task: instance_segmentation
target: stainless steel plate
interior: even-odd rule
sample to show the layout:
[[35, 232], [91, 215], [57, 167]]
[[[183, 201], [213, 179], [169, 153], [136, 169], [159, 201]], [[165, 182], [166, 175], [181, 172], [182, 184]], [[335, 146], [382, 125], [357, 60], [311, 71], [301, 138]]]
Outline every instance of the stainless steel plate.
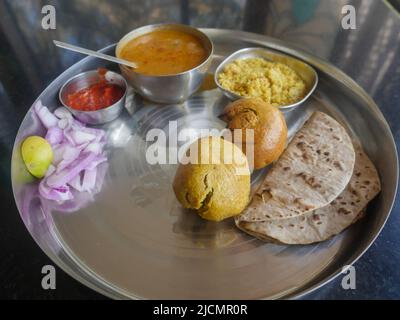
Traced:
[[[150, 128], [166, 129], [170, 120], [178, 120], [178, 128], [220, 128], [224, 125], [216, 117], [228, 101], [219, 90], [205, 91], [194, 96], [182, 105], [162, 106], [144, 103], [138, 96], [129, 95], [126, 110], [118, 120], [107, 125], [109, 165], [102, 191], [93, 198], [83, 198], [85, 206], [72, 213], [58, 212], [56, 208], [50, 213], [41, 207], [37, 197], [36, 184], [24, 176], [19, 151], [21, 139], [30, 134], [43, 134], [43, 130], [29, 112], [22, 123], [15, 143], [12, 164], [12, 179], [15, 198], [24, 223], [33, 237], [50, 258], [73, 277], [101, 293], [114, 298], [163, 298], [216, 299], [291, 298], [300, 296], [322, 285], [340, 273], [343, 266], [352, 263], [361, 256], [379, 234], [390, 212], [396, 192], [398, 176], [398, 164], [396, 148], [388, 125], [377, 107], [365, 92], [342, 72], [323, 61], [294, 49], [287, 44], [264, 36], [240, 32], [204, 29], [216, 45], [212, 69], [229, 54], [241, 48], [258, 46], [273, 49], [298, 57], [313, 66], [319, 73], [320, 83], [312, 97], [301, 107], [286, 114], [290, 135], [294, 133], [312, 111], [317, 109], [329, 113], [345, 125], [355, 138], [359, 139], [378, 168], [383, 187], [380, 196], [369, 206], [366, 218], [339, 236], [318, 245], [290, 247], [263, 243], [237, 230], [231, 220], [219, 224], [203, 221], [197, 215], [184, 212], [176, 201], [171, 188], [171, 182], [176, 169], [173, 165], [151, 166], [144, 160], [147, 144], [144, 138]], [[66, 80], [75, 74], [104, 65], [102, 60], [86, 58], [70, 68], [56, 79], [39, 97], [45, 105], [55, 107], [59, 105], [57, 98], [59, 89]], [[265, 172], [258, 172], [253, 175], [254, 187], [261, 179]], [[112, 53], [115, 46], [109, 46], [103, 52]]]

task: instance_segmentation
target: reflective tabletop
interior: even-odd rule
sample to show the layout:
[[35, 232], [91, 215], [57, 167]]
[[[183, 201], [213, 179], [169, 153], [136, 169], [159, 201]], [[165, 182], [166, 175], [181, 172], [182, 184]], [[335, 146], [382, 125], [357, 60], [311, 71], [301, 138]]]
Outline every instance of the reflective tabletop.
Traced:
[[[397, 109], [400, 102], [400, 16], [388, 2], [373, 0], [354, 1], [292, 0], [269, 1], [259, 0], [206, 0], [198, 1], [160, 0], [142, 1], [136, 0], [104, 1], [50, 1], [56, 11], [56, 28], [47, 30], [42, 27], [42, 1], [36, 0], [22, 2], [7, 0], [0, 2], [0, 171], [0, 199], [2, 216], [0, 226], [0, 297], [9, 298], [70, 299], [100, 299], [104, 297], [86, 288], [57, 268], [57, 289], [45, 291], [41, 288], [42, 267], [52, 263], [35, 243], [23, 225], [14, 202], [10, 179], [10, 162], [12, 148], [17, 130], [26, 112], [41, 91], [64, 70], [81, 59], [81, 55], [56, 48], [52, 43], [54, 39], [93, 49], [99, 49], [117, 41], [127, 32], [139, 26], [159, 22], [177, 22], [203, 27], [243, 30], [263, 34], [289, 42], [300, 49], [329, 61], [352, 77], [374, 98], [390, 125], [398, 147], [400, 140], [400, 114]], [[355, 265], [357, 276], [356, 290], [344, 290], [341, 285], [342, 276], [304, 298], [308, 299], [351, 299], [400, 298], [400, 253], [397, 248], [400, 238], [400, 228], [399, 205], [397, 201], [387, 225], [378, 239], [363, 257]], [[356, 13], [356, 29], [345, 30], [342, 26], [342, 7], [349, 4], [355, 7]]]

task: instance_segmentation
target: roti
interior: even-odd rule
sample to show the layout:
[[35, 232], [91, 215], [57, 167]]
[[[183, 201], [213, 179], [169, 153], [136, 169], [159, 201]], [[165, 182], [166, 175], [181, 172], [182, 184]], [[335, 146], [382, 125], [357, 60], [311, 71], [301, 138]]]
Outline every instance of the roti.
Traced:
[[264, 221], [299, 217], [307, 213], [326, 206], [334, 200], [344, 190], [352, 175], [355, 161], [355, 154], [352, 142], [345, 129], [333, 118], [322, 112], [314, 112], [310, 118], [296, 134], [284, 152], [279, 159], [268, 173], [260, 187], [255, 194], [250, 204], [237, 219], [238, 221], [249, 222]]
[[298, 217], [276, 220], [254, 222], [243, 222], [236, 220], [237, 226], [244, 231], [260, 239], [265, 241], [289, 244], [309, 244], [324, 241], [340, 233], [354, 223], [364, 216], [365, 209], [369, 202], [380, 192], [381, 188], [379, 177], [375, 167], [361, 147], [356, 147], [356, 160], [354, 172], [348, 185], [344, 191], [330, 204], [314, 211]]

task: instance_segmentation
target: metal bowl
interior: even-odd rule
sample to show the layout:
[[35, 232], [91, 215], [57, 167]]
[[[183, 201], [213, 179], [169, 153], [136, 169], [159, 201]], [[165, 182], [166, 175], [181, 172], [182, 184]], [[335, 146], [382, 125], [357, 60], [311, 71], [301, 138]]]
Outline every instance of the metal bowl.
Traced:
[[298, 59], [272, 50], [261, 48], [245, 48], [235, 52], [229, 56], [220, 64], [216, 70], [214, 77], [215, 82], [221, 91], [222, 90], [227, 97], [232, 100], [236, 100], [244, 97], [222, 87], [218, 80], [219, 74], [224, 70], [225, 66], [235, 60], [238, 60], [252, 58], [262, 58], [269, 61], [282, 63], [293, 69], [303, 80], [306, 83], [307, 93], [304, 98], [290, 105], [278, 106], [283, 111], [289, 111], [305, 102], [312, 94], [316, 88], [318, 83], [318, 75], [314, 68]]
[[[59, 101], [79, 120], [88, 124], [103, 124], [111, 121], [117, 118], [124, 108], [127, 90], [127, 84], [124, 78], [117, 73], [111, 71], [107, 71], [103, 78], [96, 69], [78, 74], [68, 80], [61, 88], [59, 92]], [[105, 108], [94, 111], [82, 111], [71, 108], [66, 102], [68, 95], [90, 86], [103, 80], [105, 78], [107, 82], [120, 86], [124, 91], [124, 95], [115, 103]]]
[[143, 96], [152, 101], [160, 103], [179, 103], [184, 101], [191, 95], [198, 90], [211, 64], [213, 51], [213, 45], [211, 40], [202, 32], [195, 28], [189, 26], [178, 24], [156, 24], [142, 27], [134, 30], [124, 36], [117, 45], [116, 50], [116, 56], [119, 57], [122, 49], [128, 42], [137, 37], [155, 30], [164, 29], [170, 29], [182, 31], [193, 35], [199, 38], [206, 49], [208, 54], [206, 60], [196, 67], [192, 69], [176, 74], [170, 75], [152, 76], [141, 74], [128, 67], [120, 65], [122, 73], [127, 80], [133, 87], [138, 92]]

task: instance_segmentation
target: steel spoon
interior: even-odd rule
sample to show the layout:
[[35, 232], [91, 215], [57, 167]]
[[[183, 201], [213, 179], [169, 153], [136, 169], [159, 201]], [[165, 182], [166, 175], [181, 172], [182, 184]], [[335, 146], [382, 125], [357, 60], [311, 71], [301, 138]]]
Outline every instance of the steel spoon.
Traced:
[[137, 68], [137, 65], [133, 62], [118, 58], [108, 55], [91, 50], [83, 48], [73, 45], [55, 40], [53, 40], [53, 43], [58, 47], [59, 47], [72, 51], [95, 57], [113, 62], [127, 66], [133, 68]]

